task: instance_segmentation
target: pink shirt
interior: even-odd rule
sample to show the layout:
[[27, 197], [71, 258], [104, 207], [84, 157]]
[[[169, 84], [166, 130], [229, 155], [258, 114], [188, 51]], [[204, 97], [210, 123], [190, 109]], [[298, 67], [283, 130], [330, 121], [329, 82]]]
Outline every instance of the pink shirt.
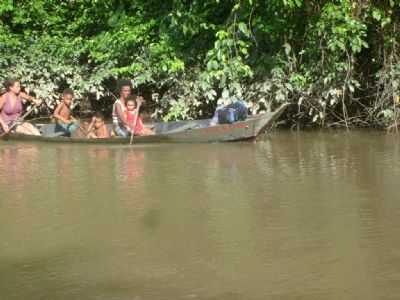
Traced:
[[0, 116], [4, 122], [8, 125], [9, 125], [16, 120], [21, 116], [23, 109], [22, 100], [23, 99], [19, 96], [18, 95], [15, 102], [13, 106], [10, 93], [7, 93], [3, 95], [3, 99], [5, 99], [2, 109], [0, 113]]

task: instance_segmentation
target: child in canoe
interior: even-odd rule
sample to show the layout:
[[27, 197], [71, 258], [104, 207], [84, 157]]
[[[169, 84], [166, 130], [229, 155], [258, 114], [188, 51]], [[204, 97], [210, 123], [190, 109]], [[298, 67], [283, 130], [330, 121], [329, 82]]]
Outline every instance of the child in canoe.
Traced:
[[99, 138], [109, 138], [110, 134], [106, 124], [105, 123], [103, 114], [99, 112], [96, 112], [92, 119], [87, 131], [88, 132], [87, 137], [96, 139]]
[[[135, 135], [143, 136], [148, 135], [152, 135], [155, 133], [150, 129], [145, 127], [139, 114], [138, 107], [140, 103], [140, 106], [143, 102], [143, 98], [139, 96], [140, 97], [137, 97], [133, 95], [127, 97], [126, 102], [126, 108], [125, 116], [130, 129], [134, 134]], [[136, 125], [135, 122], [135, 118], [136, 120]]]
[[68, 88], [63, 91], [62, 97], [62, 101], [56, 108], [53, 115], [56, 121], [56, 132], [61, 132], [67, 136], [71, 136], [79, 127], [79, 122], [73, 118], [72, 113], [72, 108], [71, 108], [74, 96], [73, 90]]

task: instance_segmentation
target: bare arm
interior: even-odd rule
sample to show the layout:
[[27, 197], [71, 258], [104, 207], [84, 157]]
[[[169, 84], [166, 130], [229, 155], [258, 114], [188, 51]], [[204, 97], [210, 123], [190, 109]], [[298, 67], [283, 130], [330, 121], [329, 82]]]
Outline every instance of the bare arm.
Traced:
[[122, 110], [121, 105], [117, 103], [116, 108], [116, 113], [118, 117], [126, 127], [129, 125], [126, 119], [125, 115]]
[[5, 98], [2, 96], [0, 96], [0, 111], [1, 111], [3, 107], [5, 102]]
[[20, 92], [20, 94], [21, 98], [25, 99], [35, 104], [36, 105], [40, 104], [41, 102], [42, 101], [38, 100], [31, 96], [23, 92]]
[[[0, 115], [0, 125], [2, 129], [6, 132], [8, 131], [8, 127], [5, 123], [1, 117]], [[2, 96], [0, 96], [0, 111], [1, 111], [3, 107], [5, 102], [5, 98]]]
[[138, 96], [137, 101], [137, 106], [135, 110], [135, 116], [136, 114], [139, 118], [140, 110], [140, 109], [142, 105], [145, 101], [143, 97], [142, 96]]
[[4, 132], [8, 132], [9, 130], [9, 126], [6, 124], [5, 123], [0, 116], [0, 126]]
[[103, 125], [99, 133], [98, 139], [99, 138], [109, 138], [110, 136], [109, 132], [106, 125]]
[[88, 135], [87, 133], [88, 137], [91, 132], [92, 132], [94, 125], [95, 121], [95, 117], [92, 117], [91, 123], [89, 125], [87, 129], [87, 130]]
[[56, 108], [53, 114], [53, 116], [55, 119], [64, 123], [67, 124], [71, 123], [71, 121], [64, 118], [60, 113], [64, 105], [63, 103], [60, 103]]

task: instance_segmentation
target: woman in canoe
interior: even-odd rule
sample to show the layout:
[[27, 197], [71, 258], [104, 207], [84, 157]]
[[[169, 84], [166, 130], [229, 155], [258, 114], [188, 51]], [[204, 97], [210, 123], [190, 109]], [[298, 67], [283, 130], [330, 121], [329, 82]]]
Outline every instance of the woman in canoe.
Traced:
[[[21, 91], [20, 80], [12, 79], [5, 82], [6, 93], [0, 96], [0, 131], [4, 132], [8, 132], [10, 127], [22, 116], [23, 108], [22, 99], [26, 99], [36, 105], [40, 104], [40, 101], [29, 95]], [[31, 135], [40, 135], [39, 130], [31, 124], [27, 122], [23, 122], [17, 125], [15, 131], [19, 133]]]

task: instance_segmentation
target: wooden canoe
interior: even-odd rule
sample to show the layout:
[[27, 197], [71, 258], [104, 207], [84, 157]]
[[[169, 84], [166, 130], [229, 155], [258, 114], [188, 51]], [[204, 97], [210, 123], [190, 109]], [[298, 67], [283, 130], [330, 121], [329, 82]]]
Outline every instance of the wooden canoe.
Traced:
[[[133, 139], [133, 144], [152, 143], [195, 143], [218, 142], [229, 142], [254, 139], [259, 135], [267, 130], [273, 123], [284, 111], [289, 104], [283, 104], [276, 110], [272, 112], [251, 116], [249, 116], [247, 120], [236, 122], [232, 124], [219, 124], [214, 126], [210, 126], [211, 119], [157, 123], [154, 124], [155, 135], [149, 136], [135, 136]], [[125, 144], [129, 144], [131, 138], [114, 137], [103, 139], [71, 138], [55, 135], [55, 124], [44, 124], [39, 127], [43, 135], [36, 136], [13, 133], [7, 135], [2, 138], [3, 140], [53, 142], [60, 143], [64, 142], [73, 143], [84, 143]]]

